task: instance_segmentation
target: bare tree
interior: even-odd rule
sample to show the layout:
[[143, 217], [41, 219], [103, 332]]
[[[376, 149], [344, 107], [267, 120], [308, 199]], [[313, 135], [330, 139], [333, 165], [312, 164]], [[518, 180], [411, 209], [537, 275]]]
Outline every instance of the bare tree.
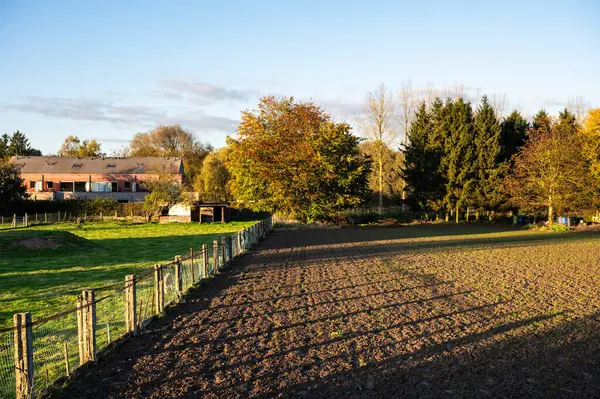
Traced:
[[586, 116], [588, 110], [590, 106], [588, 101], [587, 103], [581, 95], [576, 97], [572, 97], [568, 100], [567, 107], [570, 112], [576, 117], [577, 122], [581, 125]]
[[412, 88], [412, 80], [407, 80], [402, 83], [400, 90], [398, 92], [400, 111], [399, 115], [401, 124], [403, 129], [403, 140], [404, 148], [406, 148], [408, 141], [408, 135], [413, 115], [413, 112], [417, 102], [417, 98], [415, 97], [414, 92]]
[[455, 83], [453, 87], [451, 86], [446, 86], [441, 90], [440, 91], [443, 95], [444, 98], [450, 98], [454, 100], [458, 100], [460, 98], [467, 99], [465, 93], [465, 89], [464, 84], [461, 84]]
[[506, 113], [509, 108], [509, 101], [507, 95], [504, 93], [500, 94], [496, 93], [489, 97], [489, 101], [494, 110], [496, 117], [499, 121], [504, 117]]
[[430, 105], [431, 105], [434, 99], [436, 94], [436, 90], [434, 87], [433, 83], [427, 83], [426, 87], [423, 89], [421, 99], [425, 104], [428, 109]]
[[374, 160], [376, 164], [378, 176], [378, 191], [379, 197], [378, 210], [381, 215], [383, 204], [384, 172], [384, 159], [386, 146], [393, 147], [397, 134], [395, 127], [395, 106], [392, 94], [382, 82], [373, 92], [369, 92], [366, 96], [363, 115], [358, 121], [358, 125], [366, 139], [374, 142]]

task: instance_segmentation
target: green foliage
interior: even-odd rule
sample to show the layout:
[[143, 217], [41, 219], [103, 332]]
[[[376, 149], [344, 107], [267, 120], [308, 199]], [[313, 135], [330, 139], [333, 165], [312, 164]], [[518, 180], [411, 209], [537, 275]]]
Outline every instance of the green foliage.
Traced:
[[27, 197], [26, 189], [18, 167], [6, 159], [0, 159], [0, 213], [5, 212], [10, 213], [13, 208], [20, 202], [26, 199]]
[[101, 144], [95, 140], [85, 140], [81, 141], [77, 136], [71, 136], [73, 135], [67, 137], [58, 152], [58, 156], [86, 157], [96, 157], [102, 155], [101, 150]]
[[[385, 145], [380, 149], [378, 145], [372, 141], [364, 141], [359, 146], [362, 154], [367, 158], [372, 160], [376, 159], [380, 156], [377, 152], [381, 149], [382, 164], [382, 177], [383, 189], [382, 191], [383, 197], [389, 201], [397, 202], [402, 199], [402, 195], [405, 185], [402, 175], [402, 169], [404, 162], [404, 157], [402, 152], [393, 150]], [[379, 193], [379, 170], [375, 168], [371, 168], [371, 172], [368, 179], [368, 187], [371, 192], [375, 194]]]
[[581, 150], [582, 145], [580, 136], [555, 126], [549, 132], [543, 128], [530, 132], [528, 140], [523, 149], [514, 159], [514, 166], [510, 174], [505, 180], [505, 186], [510, 197], [510, 202], [524, 211], [547, 211], [549, 224], [553, 222], [554, 215], [586, 208], [592, 203], [593, 189], [585, 158]]
[[232, 180], [231, 185], [234, 197], [247, 208], [259, 211], [276, 212], [301, 221], [319, 220], [338, 210], [354, 207], [362, 203], [367, 193], [367, 180], [369, 172], [369, 163], [358, 149], [359, 139], [351, 134], [349, 125], [336, 123], [320, 108], [309, 102], [305, 103], [295, 102], [293, 98], [264, 97], [260, 102], [257, 110], [243, 112], [237, 139], [227, 138], [232, 150], [228, 166]]
[[552, 223], [554, 224], [550, 224], [549, 229], [551, 231], [559, 232], [570, 231], [570, 228], [567, 226], [562, 224]]
[[475, 170], [475, 179], [474, 203], [475, 207], [485, 210], [490, 210], [497, 209], [500, 204], [504, 201], [504, 196], [501, 190], [501, 184], [505, 169], [499, 161], [501, 153], [500, 141], [501, 129], [493, 108], [488, 101], [487, 97], [483, 96], [481, 105], [478, 109], [475, 118], [475, 138], [474, 142], [476, 157], [474, 166]]
[[154, 179], [148, 179], [140, 182], [144, 187], [151, 192], [145, 197], [144, 204], [144, 209], [148, 214], [149, 219], [157, 215], [161, 215], [164, 210], [178, 203], [187, 203], [192, 205], [192, 200], [190, 194], [185, 192], [184, 187], [176, 178], [173, 174], [162, 171], [157, 171], [158, 177]]
[[403, 170], [403, 176], [411, 193], [417, 209], [426, 209], [437, 208], [443, 196], [443, 190], [444, 182], [440, 172], [442, 149], [440, 141], [435, 138], [433, 120], [439, 120], [443, 107], [437, 98], [431, 114], [427, 111], [425, 104], [421, 103], [418, 107], [409, 130], [409, 142], [405, 150], [405, 164]]
[[559, 113], [559, 117], [554, 127], [560, 134], [569, 135], [575, 135], [580, 131], [581, 127], [577, 121], [575, 115], [565, 108], [564, 110]]
[[546, 132], [550, 132], [552, 127], [552, 119], [543, 108], [534, 116], [532, 126], [534, 130], [539, 131], [541, 130]]
[[529, 122], [521, 115], [519, 111], [515, 110], [501, 122], [501, 150], [500, 161], [505, 162], [510, 160], [512, 156], [519, 152], [523, 146], [527, 138], [527, 133], [530, 127]]
[[172, 125], [160, 126], [146, 133], [137, 133], [133, 138], [129, 147], [123, 150], [128, 156], [139, 156], [144, 157], [148, 156], [173, 157], [179, 157], [183, 158], [186, 178], [188, 184], [193, 185], [197, 177], [201, 172], [203, 160], [212, 150], [212, 146], [199, 142], [191, 131], [187, 130], [178, 125]]
[[444, 200], [447, 209], [458, 208], [465, 206], [470, 206], [474, 204], [476, 177], [476, 149], [473, 144], [474, 130], [474, 119], [471, 104], [460, 98], [455, 102], [448, 100], [446, 106], [448, 110], [448, 133], [445, 143], [445, 153], [441, 163], [445, 167], [446, 177], [446, 194]]
[[202, 201], [211, 202], [230, 201], [232, 198], [229, 186], [230, 175], [226, 165], [230, 150], [227, 146], [207, 155], [204, 159], [201, 173], [195, 184], [195, 188], [200, 194]]
[[3, 134], [0, 138], [0, 159], [15, 156], [41, 156], [42, 152], [31, 147], [29, 141], [25, 135], [18, 130], [11, 135]]

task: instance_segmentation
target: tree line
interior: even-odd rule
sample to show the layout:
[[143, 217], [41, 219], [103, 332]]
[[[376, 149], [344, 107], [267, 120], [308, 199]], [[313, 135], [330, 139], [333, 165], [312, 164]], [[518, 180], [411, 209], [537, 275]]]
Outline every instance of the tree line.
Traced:
[[551, 224], [556, 214], [579, 213], [596, 208], [598, 204], [599, 180], [594, 175], [599, 157], [598, 144], [597, 110], [592, 110], [582, 126], [568, 109], [561, 111], [556, 119], [552, 118], [543, 110], [539, 111], [530, 123], [516, 110], [500, 121], [485, 95], [481, 102], [474, 111], [470, 103], [462, 98], [441, 100], [437, 97], [429, 107], [423, 102], [417, 107], [408, 136], [408, 144], [404, 151], [406, 160], [403, 172], [414, 206], [422, 210], [433, 211], [447, 220], [452, 214], [458, 222], [461, 212], [469, 216], [472, 209], [477, 220], [482, 212], [492, 219], [496, 211], [523, 212], [546, 215]]
[[[600, 109], [585, 112], [581, 106], [563, 110], [555, 119], [541, 109], [529, 122], [517, 109], [505, 116], [506, 98], [484, 96], [474, 107], [459, 87], [443, 99], [428, 92], [418, 100], [409, 83], [405, 83], [396, 97], [383, 85], [366, 94], [363, 111], [356, 122], [356, 134], [348, 123], [336, 121], [323, 109], [311, 101], [298, 101], [292, 97], [263, 97], [255, 110], [244, 110], [235, 136], [227, 138], [227, 146], [218, 150], [199, 140], [194, 133], [178, 125], [160, 126], [147, 132], [135, 134], [130, 143], [113, 154], [119, 156], [158, 156], [183, 158], [186, 175], [184, 183], [178, 186], [170, 176], [162, 176], [155, 182], [146, 182], [153, 193], [147, 197], [148, 208], [158, 213], [171, 204], [182, 201], [236, 201], [242, 206], [258, 211], [278, 212], [300, 220], [325, 220], [338, 211], [376, 204], [380, 212], [386, 200], [409, 205], [411, 209], [426, 212], [449, 221], [468, 217], [493, 219], [498, 212], [520, 212], [547, 216], [550, 223], [554, 216], [596, 209], [600, 190]], [[101, 145], [95, 140], [81, 140], [69, 135], [57, 153], [66, 156], [101, 156]], [[23, 133], [17, 132], [14, 140], [7, 135], [2, 136], [0, 148], [4, 157], [18, 153], [36, 155], [39, 151], [32, 149]]]

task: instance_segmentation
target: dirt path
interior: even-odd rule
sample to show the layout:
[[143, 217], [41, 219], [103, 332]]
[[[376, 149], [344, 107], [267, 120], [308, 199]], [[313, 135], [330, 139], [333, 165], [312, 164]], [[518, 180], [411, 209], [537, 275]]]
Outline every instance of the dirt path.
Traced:
[[[430, 247], [425, 239], [398, 239], [398, 229], [318, 229], [313, 230], [278, 230], [255, 251], [235, 261], [232, 267], [191, 294], [187, 300], [140, 334], [103, 358], [98, 365], [76, 376], [61, 394], [65, 397], [113, 398], [262, 397], [494, 397], [593, 397], [600, 394], [598, 335], [591, 335], [590, 331], [598, 331], [598, 320], [561, 322], [548, 331], [546, 322], [557, 315], [551, 312], [515, 316], [507, 298], [494, 298], [467, 284], [423, 268]], [[574, 322], [586, 333], [563, 342], [550, 341], [547, 334], [552, 332], [570, 334]], [[457, 235], [458, 242], [467, 242], [470, 238]]]

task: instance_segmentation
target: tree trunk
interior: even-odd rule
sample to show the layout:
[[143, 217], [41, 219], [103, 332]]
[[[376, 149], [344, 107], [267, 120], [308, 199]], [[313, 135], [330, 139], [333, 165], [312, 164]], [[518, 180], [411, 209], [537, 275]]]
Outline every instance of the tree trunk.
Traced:
[[444, 218], [446, 223], [450, 222], [449, 221], [449, 213], [447, 209], [444, 212], [445, 217]]
[[455, 221], [457, 225], [459, 222], [459, 207], [457, 203], [456, 208], [456, 217]]
[[552, 203], [550, 202], [548, 209], [548, 220], [550, 226], [553, 222], [554, 215], [554, 211]]
[[476, 210], [476, 222], [479, 222], [480, 218], [480, 214], [479, 210]]
[[466, 221], [468, 224], [469, 220], [470, 212], [470, 207], [467, 207], [466, 214]]
[[382, 213], [383, 203], [383, 154], [380, 154], [379, 161], [379, 197], [378, 208], [378, 212], [381, 216]]

